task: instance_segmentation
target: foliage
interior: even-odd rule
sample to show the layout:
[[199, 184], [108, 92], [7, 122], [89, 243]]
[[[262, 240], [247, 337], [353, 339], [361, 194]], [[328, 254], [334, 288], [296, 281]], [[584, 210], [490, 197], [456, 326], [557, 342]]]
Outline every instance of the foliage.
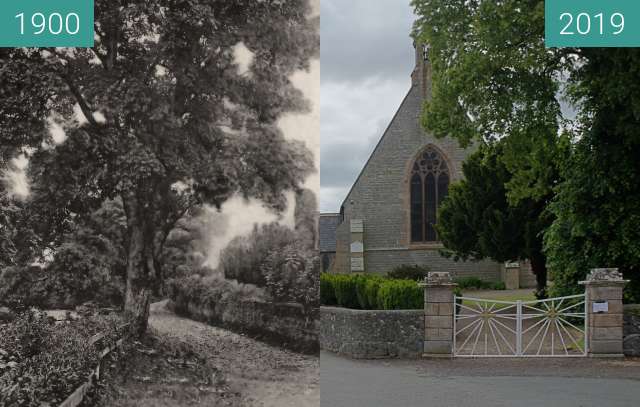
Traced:
[[344, 308], [361, 309], [382, 309], [386, 310], [397, 309], [419, 309], [423, 307], [424, 298], [423, 289], [418, 285], [417, 281], [405, 279], [390, 279], [375, 275], [361, 274], [339, 274], [321, 273], [321, 305], [337, 305]]
[[60, 403], [85, 381], [97, 363], [100, 350], [88, 343], [89, 337], [99, 332], [107, 334], [107, 344], [117, 336], [117, 318], [93, 318], [54, 325], [45, 314], [28, 311], [19, 316], [12, 324], [4, 325], [0, 332], [0, 406], [29, 406], [56, 405]]
[[330, 306], [337, 305], [337, 299], [335, 293], [335, 288], [333, 283], [335, 274], [325, 273], [320, 273], [320, 304], [323, 305]]
[[267, 258], [270, 252], [281, 250], [290, 245], [296, 243], [296, 234], [288, 227], [275, 223], [272, 223], [261, 226], [255, 225], [252, 233], [248, 236], [239, 236], [232, 240], [220, 254], [220, 267], [227, 279], [235, 279], [242, 283], [253, 284], [260, 286], [266, 286], [266, 281], [265, 276], [261, 269], [261, 266]]
[[558, 133], [563, 121], [558, 95], [562, 95], [561, 78], [571, 67], [573, 49], [547, 49], [544, 43], [544, 0], [515, 0], [506, 2], [451, 0], [412, 0], [417, 16], [413, 34], [418, 42], [429, 44], [432, 69], [432, 98], [425, 102], [423, 125], [437, 137], [455, 137], [464, 147], [476, 142], [491, 142], [504, 138], [505, 150], [503, 160], [512, 176], [507, 185], [507, 193], [510, 201], [515, 202], [528, 197], [537, 200], [549, 194], [556, 176], [558, 160], [557, 151]]
[[[127, 290], [125, 312], [139, 335], [145, 330], [151, 292], [162, 274], [158, 266], [168, 232], [191, 208], [204, 202], [218, 207], [234, 194], [260, 199], [275, 210], [284, 210], [286, 190], [296, 190], [313, 168], [312, 156], [302, 143], [286, 140], [276, 124], [283, 114], [309, 109], [300, 92], [288, 78], [298, 69], [308, 69], [310, 59], [318, 54], [317, 19], [310, 19], [310, 6], [306, 0], [213, 2], [206, 0], [135, 0], [131, 1], [95, 0], [96, 46], [90, 49], [43, 49], [13, 48], [0, 50], [0, 63], [3, 68], [0, 83], [0, 139], [16, 151], [27, 146], [30, 153], [29, 175], [34, 182], [29, 207], [30, 224], [44, 246], [57, 241], [68, 231], [69, 220], [92, 213], [107, 199], [121, 198], [126, 216]], [[254, 56], [247, 72], [236, 64], [234, 49], [243, 44]], [[65, 142], [55, 141], [49, 131], [53, 121], [65, 131]]]
[[429, 271], [429, 267], [425, 266], [415, 265], [401, 265], [396, 267], [391, 271], [387, 273], [387, 277], [391, 279], [404, 279], [411, 280], [420, 281], [424, 280], [427, 276]]
[[211, 237], [213, 233], [226, 227], [226, 220], [224, 216], [208, 208], [202, 207], [194, 207], [178, 221], [167, 237], [160, 260], [163, 277], [163, 282], [169, 279], [187, 277], [194, 274], [205, 275], [210, 272], [206, 264], [208, 252], [211, 246]]
[[[430, 58], [433, 70], [433, 97], [426, 103], [423, 124], [438, 137], [453, 136], [464, 144], [500, 141], [504, 149], [501, 160], [511, 175], [504, 187], [510, 205], [529, 199], [547, 204], [553, 200], [548, 210], [555, 220], [545, 233], [544, 250], [554, 281], [554, 294], [564, 294], [582, 290], [575, 284], [593, 267], [612, 266], [620, 268], [625, 276], [634, 281], [626, 295], [634, 298], [638, 279], [640, 214], [638, 194], [638, 122], [640, 107], [638, 72], [640, 53], [637, 49], [573, 48], [546, 49], [544, 45], [544, 0], [496, 2], [485, 0], [412, 0], [418, 18], [414, 28], [414, 36], [419, 43], [428, 43], [431, 47]], [[560, 108], [560, 100], [565, 102], [565, 115]]]
[[371, 276], [365, 280], [364, 294], [366, 308], [362, 307], [365, 309], [383, 309], [383, 304], [379, 303], [379, 299], [378, 294], [381, 285], [384, 281], [384, 278], [379, 278], [375, 276]]
[[485, 281], [479, 278], [475, 277], [465, 277], [456, 279], [455, 278], [455, 282], [460, 290], [474, 289], [495, 290], [502, 290], [507, 289], [503, 281], [495, 282]]
[[381, 282], [378, 291], [378, 297], [377, 302], [386, 310], [411, 309], [422, 309], [424, 306], [424, 291], [414, 280], [388, 280]]
[[254, 285], [239, 283], [233, 280], [228, 280], [213, 276], [202, 277], [198, 274], [183, 278], [171, 279], [167, 281], [167, 292], [170, 299], [177, 303], [185, 303], [191, 301], [203, 307], [214, 307], [218, 304], [244, 300], [265, 301], [270, 299], [265, 290]]
[[317, 252], [308, 249], [299, 244], [291, 244], [280, 250], [271, 251], [260, 268], [266, 280], [266, 290], [276, 302], [296, 302], [302, 304], [307, 312], [317, 309], [319, 305], [320, 283], [320, 260]]
[[357, 275], [345, 275], [341, 274], [335, 276], [333, 284], [335, 291], [335, 296], [337, 300], [337, 305], [341, 306], [341, 307], [358, 309], [359, 305], [357, 293], [357, 282], [361, 277]]
[[24, 305], [46, 308], [72, 308], [87, 301], [93, 301], [103, 305], [122, 306], [123, 302], [126, 260], [124, 248], [122, 244], [125, 232], [124, 217], [121, 204], [117, 201], [107, 201], [100, 208], [84, 219], [77, 219], [74, 223], [72, 232], [66, 234], [58, 245], [51, 249], [45, 264], [41, 266], [12, 266], [0, 271], [0, 302], [13, 301], [21, 299]]
[[537, 282], [539, 296], [544, 297], [547, 273], [545, 259], [542, 249], [543, 233], [550, 224], [552, 219], [546, 210], [547, 196], [541, 199], [525, 198], [513, 204], [508, 201], [506, 186], [513, 176], [502, 161], [504, 147], [501, 142], [493, 145], [483, 145], [463, 163], [464, 179], [452, 185], [448, 195], [440, 207], [437, 228], [439, 236], [445, 247], [444, 254], [457, 258], [478, 260], [488, 258], [498, 262], [530, 259]]
[[640, 62], [640, 52], [636, 49], [584, 50], [590, 61], [578, 71], [581, 84], [574, 89], [575, 95], [583, 99], [585, 128], [581, 138], [575, 142], [573, 154], [562, 168], [565, 181], [558, 186], [556, 198], [550, 206], [557, 219], [545, 236], [545, 249], [548, 255], [554, 281], [553, 294], [564, 295], [583, 290], [576, 283], [584, 278], [592, 267], [618, 267], [625, 277], [631, 281], [625, 293], [625, 302], [640, 302], [640, 187], [640, 164], [638, 157], [640, 150], [640, 107], [638, 71], [628, 69]]

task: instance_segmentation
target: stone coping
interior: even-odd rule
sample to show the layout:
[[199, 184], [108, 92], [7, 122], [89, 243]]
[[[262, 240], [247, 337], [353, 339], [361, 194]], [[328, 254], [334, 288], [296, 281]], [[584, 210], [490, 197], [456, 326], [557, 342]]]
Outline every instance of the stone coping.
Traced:
[[382, 312], [391, 313], [413, 313], [417, 312], [424, 313], [424, 308], [407, 310], [408, 309], [398, 310], [371, 309], [366, 310], [332, 306], [321, 306], [321, 310], [333, 311], [337, 311], [357, 313], [369, 313], [374, 312], [378, 313]]

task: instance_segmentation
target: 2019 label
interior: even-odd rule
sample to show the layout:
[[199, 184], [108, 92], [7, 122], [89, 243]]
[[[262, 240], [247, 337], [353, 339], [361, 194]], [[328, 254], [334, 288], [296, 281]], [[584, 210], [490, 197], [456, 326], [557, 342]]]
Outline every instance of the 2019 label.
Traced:
[[[585, 12], [578, 14], [576, 18], [570, 13], [566, 12], [560, 15], [560, 20], [567, 23], [559, 34], [564, 35], [574, 35], [577, 33], [569, 30], [575, 29], [579, 35], [589, 35], [592, 31], [592, 19], [590, 15]], [[611, 33], [614, 35], [619, 35], [624, 31], [625, 23], [624, 15], [616, 12], [611, 15], [609, 21], [609, 26], [614, 29]], [[599, 29], [598, 33], [601, 35], [605, 35], [604, 13], [600, 13], [593, 16], [594, 21]]]
[[550, 47], [640, 47], [640, 1], [636, 0], [545, 0], [545, 46]]

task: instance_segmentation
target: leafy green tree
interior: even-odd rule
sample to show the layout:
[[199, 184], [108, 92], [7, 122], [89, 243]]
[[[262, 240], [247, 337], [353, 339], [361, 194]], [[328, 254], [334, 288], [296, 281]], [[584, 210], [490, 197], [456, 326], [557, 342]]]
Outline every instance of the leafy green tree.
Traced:
[[545, 249], [548, 255], [554, 279], [554, 293], [567, 294], [582, 290], [577, 284], [593, 267], [619, 267], [625, 277], [631, 280], [625, 294], [625, 300], [629, 302], [640, 302], [640, 181], [640, 76], [640, 72], [635, 68], [640, 61], [640, 52], [636, 49], [593, 49], [583, 51], [590, 61], [577, 72], [581, 82], [574, 90], [575, 96], [583, 99], [583, 116], [584, 130], [581, 138], [576, 141], [572, 157], [562, 166], [564, 182], [557, 188], [557, 196], [550, 208], [557, 218], [545, 236]]
[[[317, 19], [309, 19], [310, 8], [306, 1], [200, 0], [95, 0], [95, 47], [88, 49], [9, 49], [0, 51], [1, 89], [0, 136], [17, 146], [29, 146], [31, 155], [30, 176], [34, 181], [31, 208], [32, 223], [45, 246], [64, 235], [72, 219], [87, 216], [101, 206], [106, 199], [121, 199], [126, 220], [126, 272], [125, 314], [136, 336], [146, 331], [151, 291], [162, 274], [158, 261], [170, 230], [191, 208], [204, 202], [218, 206], [235, 193], [253, 196], [280, 210], [285, 207], [284, 191], [296, 189], [313, 167], [311, 155], [302, 144], [286, 141], [275, 123], [284, 113], [308, 108], [301, 94], [288, 79], [295, 70], [308, 68], [310, 58], [318, 53]], [[254, 55], [248, 70], [241, 70], [234, 57], [238, 44], [243, 44]], [[56, 146], [48, 130], [53, 119], [63, 126], [67, 140]]]
[[504, 138], [502, 160], [513, 175], [506, 186], [509, 200], [514, 202], [530, 197], [541, 199], [549, 194], [557, 173], [558, 134], [564, 123], [558, 95], [563, 91], [561, 79], [576, 58], [574, 49], [546, 49], [544, 45], [544, 0], [510, 0], [497, 2], [492, 0], [412, 0], [418, 18], [414, 27], [414, 36], [418, 42], [429, 44], [432, 69], [432, 98], [424, 104], [423, 125], [437, 137], [454, 137], [464, 146], [477, 142], [492, 142]]
[[522, 199], [515, 205], [508, 203], [505, 185], [512, 179], [512, 175], [501, 160], [501, 144], [482, 146], [463, 163], [464, 179], [452, 185], [448, 195], [439, 208], [437, 229], [439, 237], [445, 247], [444, 253], [457, 259], [471, 259], [478, 260], [488, 258], [500, 262], [529, 259], [537, 282], [537, 297], [541, 298], [546, 296], [547, 271], [545, 257], [542, 251], [543, 232], [549, 225], [552, 219], [546, 211], [546, 204], [545, 200]]
[[[618, 266], [629, 279], [638, 281], [638, 213], [638, 142], [639, 82], [638, 49], [559, 48], [546, 49], [544, 45], [544, 0], [510, 0], [498, 2], [487, 0], [412, 0], [418, 19], [414, 28], [414, 36], [420, 43], [429, 43], [433, 74], [433, 98], [425, 103], [423, 124], [437, 136], [454, 136], [465, 146], [473, 141], [492, 142], [500, 138], [504, 149], [502, 160], [513, 177], [505, 184], [508, 201], [513, 205], [524, 199], [543, 200], [555, 194], [550, 211], [556, 218], [546, 234], [544, 248], [554, 279], [556, 293], [578, 290], [576, 283], [594, 266]], [[578, 112], [574, 121], [563, 116], [559, 104], [564, 97]], [[571, 141], [569, 158], [565, 153], [563, 138], [557, 134], [566, 134]]]

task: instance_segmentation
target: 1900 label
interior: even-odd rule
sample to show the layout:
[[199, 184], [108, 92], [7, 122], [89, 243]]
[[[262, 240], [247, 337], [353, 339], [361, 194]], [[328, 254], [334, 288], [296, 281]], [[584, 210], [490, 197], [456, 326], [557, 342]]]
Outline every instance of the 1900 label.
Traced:
[[94, 47], [94, 0], [21, 0], [19, 1], [0, 1], [0, 47]]

